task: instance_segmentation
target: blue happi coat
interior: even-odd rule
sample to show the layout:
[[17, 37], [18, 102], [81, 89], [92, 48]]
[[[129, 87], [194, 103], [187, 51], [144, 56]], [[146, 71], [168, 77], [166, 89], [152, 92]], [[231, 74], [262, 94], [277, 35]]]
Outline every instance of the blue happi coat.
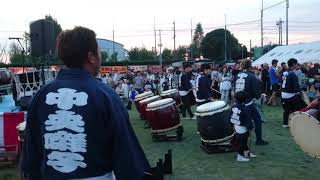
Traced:
[[85, 71], [78, 69], [66, 69], [60, 71], [56, 79], [52, 82], [41, 89], [34, 97], [28, 112], [25, 134], [25, 142], [23, 150], [22, 169], [23, 173], [31, 179], [60, 180], [93, 177], [101, 176], [113, 171], [117, 180], [140, 180], [144, 173], [150, 169], [150, 166], [130, 124], [128, 114], [121, 102], [119, 96], [110, 88]]

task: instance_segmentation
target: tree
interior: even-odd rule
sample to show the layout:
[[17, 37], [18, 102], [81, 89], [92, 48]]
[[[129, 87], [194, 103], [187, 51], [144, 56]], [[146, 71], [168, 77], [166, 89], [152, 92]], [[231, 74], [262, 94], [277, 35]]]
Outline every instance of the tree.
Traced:
[[[205, 36], [201, 44], [201, 51], [204, 57], [207, 58], [217, 61], [224, 61], [225, 57], [225, 29], [218, 29], [213, 31], [212, 31]], [[242, 48], [237, 39], [227, 30], [226, 34], [227, 44], [227, 59], [231, 60], [235, 59], [241, 59], [242, 57]], [[247, 54], [247, 49], [245, 46], [243, 50], [244, 52], [244, 57], [246, 57], [248, 53]]]
[[61, 26], [58, 22], [56, 18], [55, 20], [49, 13], [49, 15], [45, 15], [45, 20], [52, 22], [54, 25], [54, 30], [56, 31], [54, 31], [56, 34], [57, 35], [62, 31], [62, 27]]
[[100, 54], [101, 54], [101, 58], [102, 62], [107, 62], [109, 60], [109, 56], [107, 52], [105, 51], [101, 51]]
[[184, 59], [186, 55], [189, 51], [189, 47], [187, 46], [179, 46], [176, 51], [176, 56], [178, 60], [184, 60]]
[[134, 61], [150, 61], [154, 60], [154, 52], [152, 51], [150, 51], [143, 47], [144, 48], [140, 48], [136, 47], [134, 48], [133, 48], [128, 52], [129, 60]]
[[112, 54], [110, 60], [112, 62], [117, 62], [117, 59], [118, 53], [116, 52]]
[[198, 57], [198, 59], [201, 55], [201, 50], [200, 52], [201, 44], [201, 43], [204, 37], [204, 34], [203, 29], [201, 23], [198, 23], [196, 26], [195, 32], [194, 33], [193, 40], [191, 46], [192, 56], [193, 56], [192, 58]]
[[166, 61], [172, 61], [173, 59], [173, 51], [169, 49], [165, 48], [162, 53], [163, 60]]

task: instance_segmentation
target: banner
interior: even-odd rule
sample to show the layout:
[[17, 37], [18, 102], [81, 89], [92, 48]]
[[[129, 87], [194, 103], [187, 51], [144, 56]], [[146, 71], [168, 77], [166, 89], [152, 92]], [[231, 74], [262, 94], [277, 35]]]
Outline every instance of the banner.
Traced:
[[139, 72], [144, 72], [148, 70], [148, 67], [144, 65], [139, 65], [141, 66], [129, 66], [129, 70], [132, 70], [134, 72], [141, 71]]
[[148, 69], [151, 73], [155, 73], [162, 72], [162, 66], [160, 65], [150, 65], [149, 67], [148, 65]]
[[[23, 72], [23, 67], [10, 67], [9, 69], [12, 74], [22, 74]], [[32, 72], [36, 70], [35, 68], [25, 67], [24, 70], [24, 72]]]
[[100, 73], [103, 74], [119, 73], [127, 73], [128, 71], [128, 67], [126, 66], [102, 66], [100, 69]]

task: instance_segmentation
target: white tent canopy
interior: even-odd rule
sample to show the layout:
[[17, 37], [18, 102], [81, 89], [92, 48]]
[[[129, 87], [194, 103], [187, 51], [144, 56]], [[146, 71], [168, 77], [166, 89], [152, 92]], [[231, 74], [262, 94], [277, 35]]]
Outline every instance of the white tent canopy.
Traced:
[[271, 61], [275, 59], [279, 61], [279, 63], [286, 62], [290, 59], [293, 58], [297, 59], [300, 64], [305, 63], [320, 63], [320, 41], [316, 41], [318, 42], [304, 43], [285, 46], [279, 46], [273, 49], [252, 63], [255, 67], [256, 66], [266, 63], [271, 64]]

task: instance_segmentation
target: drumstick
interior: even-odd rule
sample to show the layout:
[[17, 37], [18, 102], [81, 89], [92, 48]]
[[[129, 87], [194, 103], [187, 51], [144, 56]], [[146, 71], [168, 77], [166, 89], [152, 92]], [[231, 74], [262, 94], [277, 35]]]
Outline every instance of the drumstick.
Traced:
[[221, 92], [218, 91], [211, 87], [210, 86], [211, 90], [212, 90], [220, 94], [221, 96]]

